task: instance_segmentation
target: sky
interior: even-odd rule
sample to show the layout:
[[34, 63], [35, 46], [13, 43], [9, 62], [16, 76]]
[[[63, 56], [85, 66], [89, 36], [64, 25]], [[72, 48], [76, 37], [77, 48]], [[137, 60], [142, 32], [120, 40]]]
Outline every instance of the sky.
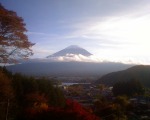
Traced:
[[103, 60], [107, 61], [127, 63], [144, 64], [150, 64], [150, 26], [150, 0], [0, 0], [0, 3], [7, 9], [17, 12], [18, 16], [22, 17], [26, 23], [27, 33], [29, 40], [36, 44], [32, 47], [34, 54], [31, 58], [43, 58], [54, 53], [71, 45], [77, 45], [87, 50], [94, 55], [90, 57], [99, 61]]

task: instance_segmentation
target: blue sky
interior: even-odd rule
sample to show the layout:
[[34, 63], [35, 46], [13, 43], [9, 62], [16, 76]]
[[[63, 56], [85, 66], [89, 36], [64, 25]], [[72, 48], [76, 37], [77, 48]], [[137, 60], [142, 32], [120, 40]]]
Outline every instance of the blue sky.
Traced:
[[27, 32], [30, 41], [37, 44], [33, 47], [34, 55], [32, 58], [42, 58], [54, 53], [70, 45], [78, 45], [84, 48], [93, 54], [100, 59], [111, 61], [127, 63], [135, 63], [150, 64], [150, 57], [149, 53], [150, 49], [150, 11], [150, 0], [0, 0], [0, 3], [6, 8], [13, 11], [17, 12], [18, 16], [21, 16], [26, 24]]

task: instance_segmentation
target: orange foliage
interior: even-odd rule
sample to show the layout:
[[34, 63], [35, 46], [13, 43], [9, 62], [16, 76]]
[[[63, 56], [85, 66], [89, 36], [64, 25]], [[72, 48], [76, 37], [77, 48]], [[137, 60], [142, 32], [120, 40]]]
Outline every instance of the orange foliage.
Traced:
[[50, 119], [65, 120], [101, 120], [98, 117], [88, 111], [78, 103], [72, 100], [66, 100], [66, 104], [65, 108], [56, 107], [52, 106], [49, 106], [48, 111], [47, 109], [44, 111], [37, 111], [37, 109], [31, 109], [30, 112], [30, 119], [34, 119], [33, 118], [37, 120], [46, 119]]
[[25, 110], [27, 115], [32, 116], [38, 113], [40, 113], [44, 111], [47, 111], [48, 109], [48, 105], [47, 100], [44, 95], [40, 95], [39, 93], [30, 93], [32, 94], [28, 94], [26, 97], [26, 100], [28, 104], [27, 103], [26, 109], [27, 110]]
[[0, 71], [0, 100], [3, 99], [8, 99], [12, 97], [13, 95], [13, 91], [11, 85], [11, 80], [2, 72], [4, 71]]
[[28, 41], [28, 38], [26, 34], [24, 33], [27, 31], [25, 27], [25, 23], [24, 23], [22, 18], [18, 16], [17, 16], [16, 12], [12, 11], [10, 11], [6, 9], [0, 4], [0, 54], [1, 62], [7, 62], [9, 60], [13, 61], [15, 60], [14, 58], [16, 57], [25, 58], [33, 54], [31, 49], [30, 49], [34, 44]]

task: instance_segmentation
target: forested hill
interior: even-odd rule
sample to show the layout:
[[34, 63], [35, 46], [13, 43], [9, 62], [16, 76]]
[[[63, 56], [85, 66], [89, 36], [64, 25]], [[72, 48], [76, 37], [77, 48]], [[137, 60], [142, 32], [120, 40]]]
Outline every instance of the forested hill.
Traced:
[[13, 72], [14, 73], [21, 73], [25, 75], [38, 76], [85, 76], [96, 76], [100, 77], [105, 74], [115, 71], [123, 70], [128, 68], [134, 65], [129, 65], [118, 63], [104, 62], [100, 63], [84, 62], [31, 62], [29, 63], [25, 63], [9, 66], [7, 66], [7, 68], [8, 70]]
[[109, 85], [111, 86], [113, 85], [117, 82], [123, 81], [127, 81], [133, 79], [139, 80], [145, 87], [150, 87], [150, 65], [138, 65], [136, 66], [135, 66], [125, 70], [116, 72], [113, 72], [103, 76], [98, 80], [95, 82], [98, 83]]

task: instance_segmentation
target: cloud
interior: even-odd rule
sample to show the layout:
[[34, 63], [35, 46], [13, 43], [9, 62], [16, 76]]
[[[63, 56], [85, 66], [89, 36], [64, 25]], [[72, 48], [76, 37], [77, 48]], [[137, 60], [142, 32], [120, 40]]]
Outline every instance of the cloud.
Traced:
[[[40, 45], [36, 45], [36, 49], [34, 49], [36, 56], [47, 56], [55, 52], [56, 48], [60, 49], [72, 44], [76, 44], [81, 46], [85, 48], [89, 48], [90, 51], [97, 56], [99, 56], [98, 58], [94, 56], [90, 56], [90, 58], [80, 55], [73, 55], [72, 57], [68, 56], [62, 56], [58, 58], [52, 58], [61, 61], [65, 61], [63, 60], [70, 61], [70, 60], [77, 61], [104, 61], [104, 60], [117, 62], [118, 61], [125, 63], [146, 63], [150, 62], [149, 56], [150, 46], [149, 48], [150, 33], [149, 35], [150, 27], [150, 9], [149, 1], [145, 0], [143, 2], [135, 0], [131, 1], [129, 0], [121, 2], [117, 0], [113, 0], [113, 5], [111, 6], [112, 2], [108, 3], [104, 1], [103, 4], [108, 5], [113, 8], [108, 9], [108, 7], [102, 8], [100, 14], [94, 14], [92, 17], [92, 13], [88, 16], [76, 19], [70, 19], [68, 20], [62, 19], [59, 25], [60, 29], [55, 32], [58, 34], [52, 34], [33, 32], [27, 33], [33, 36], [38, 36], [36, 41]], [[112, 11], [112, 13], [110, 14], [107, 13]], [[104, 8], [104, 12], [102, 12], [103, 10]]]
[[45, 47], [37, 44], [38, 45], [33, 46], [32, 48], [34, 55], [30, 57], [33, 58], [44, 58], [49, 55], [53, 53], [53, 51], [52, 50]]
[[48, 59], [56, 61], [67, 62], [73, 61], [80, 62], [104, 62], [105, 60], [97, 58], [97, 57], [93, 55], [89, 56], [88, 57], [80, 54], [79, 55], [75, 54], [67, 54], [66, 56], [52, 57], [48, 58]]
[[[74, 31], [70, 32], [69, 34], [67, 33], [64, 34], [46, 38], [50, 40], [48, 40], [44, 41], [38, 45], [36, 47], [36, 51], [35, 49], [36, 56], [40, 56], [40, 55], [44, 57], [49, 55], [53, 53], [54, 49], [55, 48], [50, 48], [54, 43], [55, 42], [63, 47], [62, 45], [67, 46], [66, 44], [72, 43], [73, 44], [78, 42], [79, 43], [84, 47], [89, 48], [88, 51], [89, 50], [97, 56], [101, 56], [99, 57], [92, 56], [89, 58], [86, 57], [81, 55], [73, 55], [71, 58], [68, 54], [68, 56], [64, 56], [57, 58], [52, 58], [61, 61], [84, 61], [88, 62], [92, 61], [94, 62], [109, 61], [115, 62], [130, 63], [141, 63], [145, 64], [146, 62], [148, 65], [149, 55], [148, 51], [150, 51], [149, 45], [150, 35], [149, 33], [150, 29], [150, 15], [149, 13], [145, 14], [141, 14], [137, 16], [137, 12], [136, 14], [132, 14], [119, 16], [112, 16], [106, 17], [102, 19], [97, 17], [97, 19], [95, 18], [89, 20], [91, 21], [86, 21], [72, 25], [72, 26], [69, 27], [73, 27]], [[44, 33], [40, 35], [44, 36]], [[43, 46], [45, 47], [41, 47], [41, 45]], [[59, 48], [57, 44], [56, 46]], [[93, 45], [93, 47], [90, 46]]]
[[49, 35], [49, 34], [38, 32], [34, 32], [28, 31], [27, 34], [30, 35]]
[[[126, 43], [137, 42], [137, 38], [140, 39], [142, 39], [145, 35], [145, 38], [147, 38], [149, 29], [150, 13], [149, 15], [150, 9], [150, 5], [146, 5], [146, 1], [142, 7], [139, 3], [136, 7], [130, 8], [129, 9], [133, 8], [132, 9], [132, 11], [128, 11], [121, 15], [119, 11], [114, 15], [96, 16], [97, 17], [94, 16], [90, 18], [86, 18], [83, 20], [73, 24], [70, 27], [75, 30], [73, 31], [68, 35], [68, 32], [66, 36], [70, 36], [76, 38], [78, 38], [86, 40], [106, 40], [107, 43], [108, 39], [110, 44], [110, 41], [119, 42], [121, 41], [123, 44]], [[135, 9], [135, 8], [139, 8], [140, 9]], [[120, 10], [121, 12], [122, 13], [122, 10]], [[115, 4], [117, 3], [116, 1]], [[143, 31], [144, 29], [144, 33]]]
[[[107, 17], [99, 18], [100, 17], [93, 18], [88, 21], [81, 22], [76, 25], [74, 23], [74, 28], [75, 30], [71, 34], [82, 42], [82, 41], [86, 41], [85, 45], [86, 44], [89, 45], [89, 49], [91, 45], [87, 43], [95, 43], [96, 48], [91, 48], [92, 52], [93, 53], [104, 54], [105, 51], [105, 57], [110, 56], [112, 56], [108, 59], [112, 59], [115, 55], [115, 57], [119, 56], [121, 60], [122, 59], [120, 56], [124, 57], [128, 57], [128, 59], [133, 58], [135, 57], [134, 62], [142, 61], [141, 62], [144, 60], [140, 60], [143, 56], [145, 59], [149, 59], [149, 55], [148, 51], [150, 51], [150, 46], [149, 48], [150, 40], [150, 33], [149, 35], [150, 27], [150, 15], [148, 11], [150, 11], [148, 8], [150, 8], [150, 6], [148, 5], [141, 7], [140, 9], [130, 13], [121, 15], [116, 15]], [[133, 60], [129, 60], [129, 61], [133, 61]]]
[[93, 55], [89, 56], [85, 56], [80, 54], [79, 55], [73, 54], [67, 54], [66, 56], [52, 57], [42, 60], [45, 62], [50, 62], [54, 61], [57, 62], [55, 61], [60, 62], [93, 62], [97, 63], [108, 62], [120, 63], [127, 64], [133, 64], [137, 65], [135, 64], [140, 65], [138, 64], [148, 65], [150, 64], [149, 62], [150, 58], [148, 59], [143, 58], [141, 59], [134, 57], [116, 57], [112, 58], [111, 56], [110, 59], [107, 55], [107, 57], [100, 57]]

